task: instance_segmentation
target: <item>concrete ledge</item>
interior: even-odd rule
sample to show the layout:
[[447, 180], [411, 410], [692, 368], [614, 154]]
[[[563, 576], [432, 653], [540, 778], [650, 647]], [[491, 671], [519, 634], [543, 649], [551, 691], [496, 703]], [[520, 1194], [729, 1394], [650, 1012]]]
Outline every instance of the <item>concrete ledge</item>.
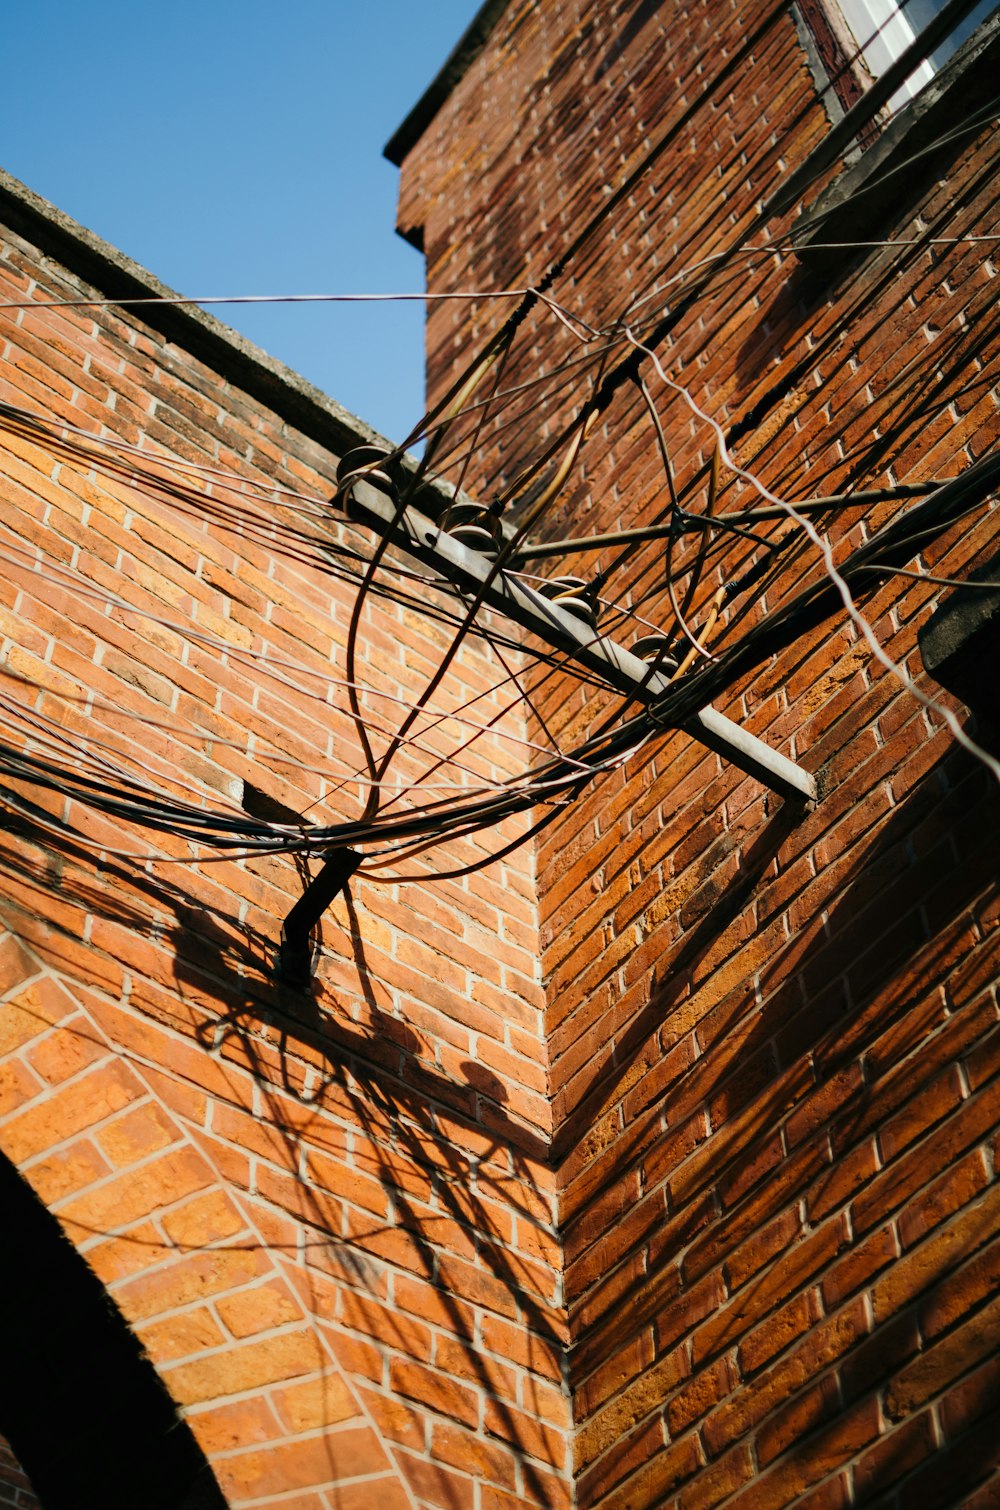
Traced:
[[[300, 375], [200, 308], [163, 303], [139, 306], [132, 316], [178, 345], [273, 412], [284, 421], [337, 456], [357, 446], [369, 443], [391, 449], [391, 443]], [[175, 292], [134, 261], [0, 169], [0, 221], [92, 288], [96, 296], [113, 299], [178, 297]]]

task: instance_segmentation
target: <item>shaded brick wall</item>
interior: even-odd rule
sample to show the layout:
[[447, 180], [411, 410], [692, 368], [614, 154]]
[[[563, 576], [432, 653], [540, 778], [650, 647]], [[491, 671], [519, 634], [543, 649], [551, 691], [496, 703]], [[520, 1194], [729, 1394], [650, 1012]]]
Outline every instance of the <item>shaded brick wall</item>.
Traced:
[[[835, 616], [719, 697], [716, 706], [820, 777], [822, 800], [802, 814], [679, 733], [651, 746], [553, 822], [538, 843], [538, 868], [556, 1168], [570, 1325], [578, 1504], [598, 1507], [995, 1504], [999, 1219], [994, 1172], [998, 1118], [996, 781], [881, 664], [850, 620]], [[399, 227], [423, 232], [430, 291], [484, 290], [477, 301], [432, 305], [427, 335], [430, 398], [441, 394], [500, 316], [486, 292], [536, 283], [589, 217], [669, 130], [668, 147], [549, 289], [565, 308], [602, 329], [658, 274], [677, 303], [699, 268], [747, 229], [755, 207], [827, 128], [791, 9], [710, 1], [694, 6], [547, 0], [508, 6], [489, 42], [402, 164]], [[996, 136], [993, 128], [965, 135], [885, 226], [900, 244], [816, 273], [780, 249], [728, 259], [659, 348], [665, 373], [726, 429], [734, 459], [787, 499], [955, 474], [997, 442], [997, 285], [988, 245], [951, 239], [998, 234]], [[601, 415], [549, 518], [553, 538], [646, 522], [664, 512], [664, 472], [640, 394], [624, 386]], [[512, 386], [580, 358], [572, 392], [541, 384], [508, 427], [487, 431], [474, 482], [487, 498], [560, 431], [594, 379], [577, 335], [536, 307], [504, 378]], [[944, 589], [898, 577], [860, 599], [881, 646], [975, 734], [977, 724], [924, 675], [914, 633]], [[702, 509], [714, 433], [647, 363], [684, 501]], [[909, 563], [954, 578], [996, 550], [996, 514], [985, 507]], [[589, 699], [568, 681], [539, 686], [540, 712], [561, 736], [586, 725]], [[824, 521], [839, 558], [901, 506], [886, 503]], [[714, 590], [754, 557], [740, 542], [714, 558], [691, 611], [701, 623]], [[605, 588], [617, 600], [639, 593], [663, 559], [636, 555]], [[815, 551], [795, 548], [768, 601], [819, 573]], [[757, 502], [747, 486], [728, 480], [719, 508]], [[593, 559], [567, 557], [559, 570], [589, 570]]]
[[29, 1483], [8, 1445], [0, 1439], [0, 1505], [18, 1510], [36, 1510], [38, 1503]]
[[[275, 984], [271, 970], [281, 922], [305, 884], [302, 868], [285, 857], [171, 866], [145, 863], [149, 836], [126, 823], [89, 814], [62, 793], [13, 782], [7, 795], [37, 804], [34, 812], [5, 803], [0, 835], [3, 901], [0, 946], [0, 1147], [51, 1210], [137, 1335], [209, 1460], [226, 1500], [307, 1509], [565, 1503], [567, 1416], [562, 1380], [564, 1322], [552, 1176], [544, 1157], [550, 1123], [530, 850], [468, 879], [399, 888], [356, 882], [322, 922], [324, 949], [312, 998]], [[0, 400], [86, 432], [143, 446], [146, 459], [109, 471], [98, 448], [91, 457], [2, 419], [2, 690], [6, 700], [56, 716], [71, 737], [133, 741], [161, 786], [238, 810], [249, 782], [297, 812], [326, 795], [345, 772], [343, 709], [327, 698], [328, 669], [341, 658], [352, 594], [312, 557], [276, 553], [273, 539], [296, 505], [276, 488], [323, 500], [331, 495], [337, 457], [140, 320], [113, 310], [51, 309], [0, 314]], [[362, 641], [363, 675], [405, 694], [439, 652], [437, 629], [390, 605], [371, 610]], [[69, 299], [96, 293], [17, 233], [3, 234], [0, 299]], [[488, 687], [484, 657], [472, 646], [455, 668], [459, 694]], [[61, 841], [42, 826], [46, 812], [80, 827], [87, 839]], [[256, 509], [261, 527], [226, 524], [232, 501]], [[494, 770], [511, 761], [500, 727], [487, 753]], [[474, 858], [473, 840], [451, 846], [446, 864]], [[162, 847], [186, 859], [188, 846], [165, 835]]]

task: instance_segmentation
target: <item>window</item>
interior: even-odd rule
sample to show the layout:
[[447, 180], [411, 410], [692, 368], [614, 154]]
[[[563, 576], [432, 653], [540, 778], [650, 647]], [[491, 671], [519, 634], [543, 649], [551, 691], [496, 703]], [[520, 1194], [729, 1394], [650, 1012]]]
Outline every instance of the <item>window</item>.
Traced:
[[[943, 0], [839, 0], [839, 8], [853, 38], [857, 55], [872, 78], [881, 78], [945, 8]], [[890, 111], [898, 109], [927, 83], [982, 21], [986, 19], [995, 7], [995, 0], [981, 0], [919, 63], [888, 102]]]
[[[965, 130], [998, 114], [995, 80], [1000, 68], [1000, 8], [996, 0], [843, 0], [834, 14], [831, 0], [799, 0], [804, 18], [810, 22], [828, 78], [820, 87], [829, 109], [833, 87], [845, 110], [823, 139], [777, 188], [763, 207], [766, 216], [781, 213], [800, 203], [822, 173], [839, 161], [856, 159], [824, 192], [792, 234], [800, 251], [817, 242], [817, 218], [824, 223], [822, 240], [862, 240], [884, 212], [892, 213], [907, 192], [925, 181], [934, 164], [937, 148], [961, 140]], [[842, 15], [845, 6], [854, 12], [856, 26], [880, 7], [884, 23], [877, 33], [886, 50], [873, 58], [873, 65], [886, 65], [876, 78], [858, 64], [858, 49], [847, 35]], [[835, 238], [830, 218], [841, 202], [856, 204], [859, 191], [869, 200], [859, 213], [840, 220]], [[841, 55], [830, 68], [831, 46], [824, 47], [824, 32], [814, 23], [817, 16]], [[912, 41], [917, 13], [930, 19]], [[874, 45], [875, 32], [869, 29], [862, 51]], [[897, 52], [890, 59], [888, 41]], [[894, 113], [886, 126], [887, 109]]]

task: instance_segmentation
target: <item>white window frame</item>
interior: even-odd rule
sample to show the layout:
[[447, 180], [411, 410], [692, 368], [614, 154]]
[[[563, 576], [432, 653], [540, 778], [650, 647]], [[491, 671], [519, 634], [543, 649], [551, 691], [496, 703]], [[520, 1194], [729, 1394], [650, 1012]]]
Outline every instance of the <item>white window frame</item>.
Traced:
[[[839, 10], [854, 38], [865, 66], [873, 78], [878, 78], [917, 38], [921, 27], [915, 26], [897, 0], [837, 0]], [[955, 50], [957, 43], [949, 39], [936, 49], [938, 59], [937, 63], [930, 57], [921, 62], [913, 72], [888, 101], [888, 109], [893, 113], [917, 95], [922, 88], [933, 79], [945, 59], [940, 53], [943, 45], [948, 55]], [[932, 0], [934, 10], [940, 10], [945, 0]], [[986, 17], [973, 11], [977, 25]]]
[[[916, 38], [917, 34], [905, 13], [894, 0], [838, 0], [839, 8], [853, 35], [866, 67], [873, 77], [879, 77]], [[888, 107], [893, 113], [918, 93], [921, 88], [933, 78], [936, 70], [930, 60], [924, 60], [889, 100]]]

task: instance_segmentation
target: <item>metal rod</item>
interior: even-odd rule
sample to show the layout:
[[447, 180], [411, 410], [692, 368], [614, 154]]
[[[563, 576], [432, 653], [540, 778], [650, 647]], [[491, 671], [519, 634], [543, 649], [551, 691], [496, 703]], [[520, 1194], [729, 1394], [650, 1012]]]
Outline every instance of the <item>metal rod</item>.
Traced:
[[[788, 511], [781, 506], [770, 505], [744, 511], [728, 512], [708, 518], [685, 513], [675, 526], [669, 522], [585, 537], [579, 537], [530, 545], [518, 550], [517, 563], [523, 561], [665, 538], [674, 530], [686, 533], [706, 530], [731, 523], [737, 524], [776, 518], [788, 518]], [[794, 504], [795, 510], [801, 512], [822, 511], [833, 507], [860, 506], [891, 499], [924, 496], [940, 485], [940, 480], [810, 499]]]
[[[347, 517], [363, 523], [460, 588], [480, 595], [483, 602], [556, 648], [563, 650], [619, 691], [648, 705], [671, 686], [668, 679], [612, 640], [597, 635], [578, 617], [565, 611], [506, 570], [496, 568], [488, 558], [469, 549], [411, 506], [401, 512], [393, 499], [360, 478], [353, 482], [345, 499]], [[704, 709], [684, 725], [695, 737], [784, 796], [810, 800], [816, 795], [813, 777], [714, 710]]]

